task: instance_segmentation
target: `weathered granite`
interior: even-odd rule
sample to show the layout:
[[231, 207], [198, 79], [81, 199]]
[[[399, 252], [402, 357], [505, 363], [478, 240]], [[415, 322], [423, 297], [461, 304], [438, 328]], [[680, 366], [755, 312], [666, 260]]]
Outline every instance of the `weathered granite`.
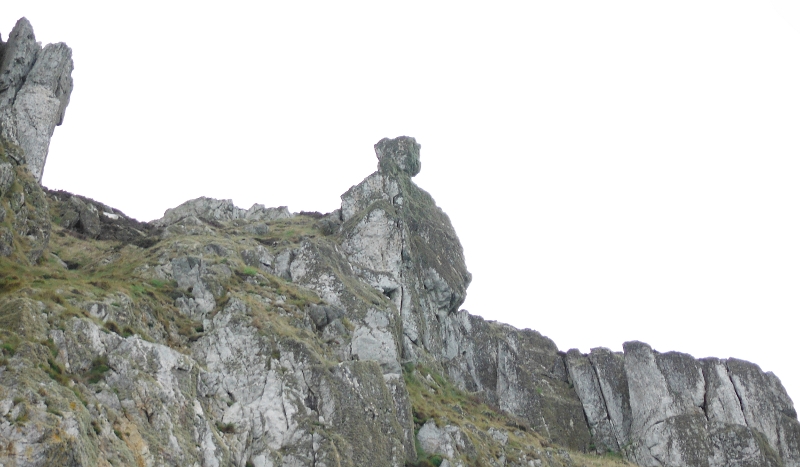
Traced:
[[[794, 408], [779, 380], [772, 373], [764, 373], [754, 364], [735, 359], [722, 360], [713, 358], [698, 360], [688, 355], [675, 352], [659, 353], [642, 342], [629, 342], [624, 345], [624, 357], [603, 349], [594, 349], [587, 358], [575, 350], [568, 352], [566, 362], [592, 431], [594, 442], [609, 447], [609, 431], [613, 432], [618, 445], [630, 459], [643, 466], [682, 466], [775, 465], [796, 466], [800, 462], [798, 436], [800, 428]], [[612, 430], [598, 429], [607, 420], [612, 423]]]
[[5, 46], [0, 68], [0, 138], [19, 147], [22, 151], [13, 157], [17, 163], [26, 165], [37, 182], [41, 182], [50, 142], [55, 127], [62, 124], [73, 86], [71, 74], [73, 69], [72, 52], [64, 43], [48, 44], [43, 48], [36, 42], [32, 27], [26, 18], [21, 18], [14, 27]]
[[[467, 466], [479, 461], [492, 466], [571, 466], [570, 452], [615, 452], [643, 466], [800, 466], [800, 426], [792, 403], [776, 376], [737, 359], [698, 359], [676, 352], [660, 353], [641, 342], [626, 342], [623, 353], [601, 350], [560, 352], [552, 340], [531, 329], [521, 330], [460, 311], [471, 278], [454, 227], [429, 194], [410, 181], [420, 170], [420, 145], [411, 137], [380, 140], [375, 146], [379, 169], [342, 195], [341, 209], [329, 214], [292, 215], [286, 207], [238, 209], [231, 201], [199, 197], [167, 211], [162, 219], [144, 225], [101, 203], [68, 193], [43, 191], [39, 185], [54, 125], [61, 124], [72, 87], [70, 49], [61, 43], [40, 48], [24, 18], [0, 49], [0, 253], [24, 268], [45, 258], [60, 288], [46, 288], [42, 279], [17, 288], [15, 276], [0, 288], [0, 456], [3, 465], [168, 465], [261, 467], [406, 466], [418, 462], [417, 445], [427, 454], [440, 454], [441, 466]], [[408, 369], [431, 367], [491, 414], [506, 413], [507, 424], [481, 429], [470, 422], [455, 424], [435, 416], [418, 419], [409, 394]], [[551, 450], [519, 445], [521, 430], [535, 430]], [[83, 265], [58, 255], [83, 255], [101, 242], [104, 255]], [[46, 252], [52, 229], [66, 252]], [[445, 388], [428, 375], [425, 390], [437, 395]]]

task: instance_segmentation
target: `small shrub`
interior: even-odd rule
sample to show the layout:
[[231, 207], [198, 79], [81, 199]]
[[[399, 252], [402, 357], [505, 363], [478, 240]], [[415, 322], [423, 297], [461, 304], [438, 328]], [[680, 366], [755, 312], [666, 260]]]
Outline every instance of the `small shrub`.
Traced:
[[15, 347], [8, 343], [4, 343], [0, 348], [2, 348], [3, 353], [13, 357], [15, 353]]
[[235, 432], [235, 428], [234, 424], [230, 423], [225, 424], [221, 423], [218, 422], [216, 425], [218, 430], [223, 433], [230, 434], [236, 433]]
[[103, 356], [104, 357], [99, 357], [93, 360], [92, 364], [88, 372], [87, 379], [86, 378], [87, 383], [93, 384], [99, 382], [103, 377], [106, 372], [110, 370], [108, 363], [107, 357]]

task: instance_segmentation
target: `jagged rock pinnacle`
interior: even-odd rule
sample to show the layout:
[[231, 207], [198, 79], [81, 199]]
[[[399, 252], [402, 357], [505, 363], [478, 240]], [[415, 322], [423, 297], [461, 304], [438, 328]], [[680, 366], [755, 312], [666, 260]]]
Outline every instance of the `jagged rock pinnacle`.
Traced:
[[415, 138], [406, 136], [401, 136], [394, 139], [385, 138], [381, 140], [374, 146], [377, 158], [379, 159], [378, 171], [383, 171], [387, 169], [390, 163], [395, 165], [400, 168], [402, 172], [406, 173], [411, 177], [415, 176], [421, 171], [420, 154], [421, 145], [416, 142]]
[[54, 127], [62, 124], [73, 86], [71, 74], [73, 65], [71, 49], [65, 43], [49, 44], [43, 48], [37, 43], [31, 26], [26, 18], [21, 18], [16, 24], [10, 35], [7, 43], [0, 42], [0, 138], [20, 148], [21, 154], [11, 155], [17, 163], [27, 165], [37, 182], [41, 180]]

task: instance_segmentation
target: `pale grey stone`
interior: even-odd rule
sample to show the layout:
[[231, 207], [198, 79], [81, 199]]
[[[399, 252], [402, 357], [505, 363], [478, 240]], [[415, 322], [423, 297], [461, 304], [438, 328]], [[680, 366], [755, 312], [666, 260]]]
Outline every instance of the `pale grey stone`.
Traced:
[[185, 314], [195, 318], [201, 318], [206, 314], [212, 311], [216, 305], [214, 295], [203, 278], [208, 275], [208, 269], [202, 259], [196, 257], [186, 256], [173, 259], [171, 262], [172, 266], [172, 276], [180, 288], [192, 294], [192, 297], [181, 297], [176, 300], [176, 306]]
[[369, 311], [365, 320], [367, 325], [357, 328], [353, 334], [351, 344], [351, 353], [360, 360], [372, 360], [378, 362], [385, 373], [396, 374], [401, 373], [398, 351], [398, 346], [393, 335], [388, 328], [390, 323], [385, 314], [374, 309]]
[[38, 183], [41, 180], [54, 128], [62, 123], [72, 90], [73, 84], [71, 76], [73, 65], [70, 49], [63, 43], [49, 44], [42, 49], [35, 39], [31, 24], [23, 17], [18, 21], [9, 38], [0, 69], [0, 137], [20, 147], [23, 159], [16, 162], [26, 164]]
[[446, 428], [439, 428], [433, 419], [429, 419], [420, 429], [417, 436], [420, 445], [425, 452], [431, 454], [439, 454], [451, 458], [455, 457], [458, 453], [456, 446], [456, 442]]
[[337, 307], [321, 305], [311, 304], [306, 309], [309, 316], [318, 330], [322, 330], [328, 325], [341, 318], [345, 315], [345, 311]]
[[570, 379], [581, 402], [598, 453], [604, 453], [609, 450], [617, 452], [621, 449], [617, 439], [613, 422], [609, 416], [605, 401], [595, 370], [587, 356], [583, 355], [576, 349], [572, 349], [566, 353], [566, 365], [569, 372]]
[[[286, 208], [237, 208], [228, 200], [201, 198], [182, 204], [155, 223], [164, 229], [153, 262], [135, 268], [132, 281], [176, 281], [158, 286], [158, 293], [170, 293], [179, 312], [198, 321], [185, 336], [176, 331], [171, 310], [153, 310], [150, 298], [133, 299], [121, 291], [78, 293], [55, 291], [65, 303], [85, 311], [89, 317], [72, 318], [51, 329], [49, 320], [62, 314], [64, 306], [22, 298], [16, 302], [0, 301], [0, 314], [8, 327], [31, 341], [0, 369], [0, 415], [12, 421], [26, 410], [32, 418], [27, 424], [0, 424], [0, 437], [26, 447], [36, 460], [52, 447], [42, 430], [56, 427], [73, 441], [66, 462], [71, 465], [99, 465], [98, 452], [112, 465], [360, 466], [399, 467], [416, 462], [413, 415], [402, 369], [416, 375], [424, 391], [436, 393], [444, 388], [431, 375], [423, 379], [413, 362], [441, 372], [455, 386], [514, 416], [519, 429], [532, 429], [555, 444], [575, 450], [617, 451], [642, 466], [799, 466], [800, 426], [794, 406], [777, 377], [741, 360], [698, 359], [675, 352], [659, 353], [643, 342], [625, 343], [625, 354], [594, 348], [588, 356], [574, 350], [564, 353], [542, 334], [488, 321], [459, 309], [470, 281], [461, 246], [446, 215], [409, 179], [418, 169], [418, 146], [404, 140], [379, 142], [379, 170], [343, 195], [341, 210], [328, 215], [327, 234], [271, 250], [250, 237], [269, 230], [269, 223], [291, 215]], [[417, 438], [426, 451], [449, 457], [442, 465], [462, 466], [486, 456], [471, 443], [489, 446], [495, 455], [487, 465], [574, 465], [565, 448], [521, 450], [504, 429], [481, 430], [461, 420], [460, 427], [442, 418], [423, 424]], [[58, 385], [37, 369], [48, 368], [50, 358], [62, 366], [88, 403], [55, 415], [42, 400], [14, 404], [22, 385], [13, 372], [27, 367], [48, 384]], [[119, 220], [119, 212], [93, 202], [51, 194], [64, 225], [75, 226]], [[239, 255], [246, 264], [280, 276], [311, 298], [298, 306], [298, 297], [255, 278], [240, 290], [230, 267], [240, 268]], [[34, 208], [49, 213], [33, 186], [5, 197], [15, 220], [26, 219]], [[33, 230], [26, 220], [5, 228], [0, 247]], [[109, 364], [100, 381], [89, 383], [87, 375], [101, 361]], [[108, 329], [147, 333], [150, 343], [136, 335], [125, 338]], [[110, 253], [98, 265], [110, 265], [122, 255]], [[43, 343], [49, 338], [57, 349], [53, 355]], [[74, 392], [47, 388], [49, 396]], [[15, 170], [12, 164], [0, 165], [0, 183], [3, 171]]]
[[26, 18], [21, 18], [16, 23], [9, 36], [0, 65], [0, 108], [6, 108], [11, 106], [17, 93], [23, 85], [25, 78], [32, 68], [41, 47], [36, 41], [32, 26]]
[[794, 467], [800, 465], [800, 425], [797, 420], [797, 415], [791, 402], [782, 386], [772, 374], [762, 372], [758, 366], [752, 363], [736, 359], [728, 359], [727, 364], [731, 380], [741, 403], [742, 411], [748, 426], [763, 434], [769, 443], [779, 454], [783, 458], [785, 465]]
[[705, 378], [706, 382], [705, 401], [705, 412], [709, 422], [717, 424], [733, 424], [745, 426], [746, 422], [738, 396], [728, 373], [726, 362], [715, 358], [709, 358], [703, 360]]
[[630, 437], [631, 415], [627, 376], [624, 364], [624, 355], [605, 348], [595, 348], [590, 351], [589, 357], [598, 379], [609, 418], [612, 424], [617, 442], [621, 448], [629, 444]]
[[292, 280], [292, 276], [291, 267], [295, 255], [293, 249], [285, 249], [278, 254], [275, 260], [275, 264], [274, 268], [275, 274], [282, 278], [286, 280]]
[[193, 217], [210, 222], [228, 222], [236, 220], [259, 221], [270, 221], [288, 218], [292, 216], [285, 206], [277, 208], [267, 208], [257, 203], [247, 210], [236, 207], [230, 199], [221, 200], [207, 197], [201, 197], [187, 201], [175, 208], [168, 209], [162, 218], [154, 221], [153, 224], [159, 227], [164, 227], [174, 224], [187, 217]]
[[263, 222], [256, 222], [258, 223], [248, 224], [243, 228], [244, 231], [253, 235], [262, 236], [268, 234], [270, 229], [268, 224]]
[[250, 249], [242, 250], [241, 255], [244, 262], [249, 266], [256, 267], [264, 271], [271, 273], [275, 272], [276, 259], [268, 249], [258, 244], [255, 249]]
[[[16, 142], [24, 151], [26, 163], [37, 181], [41, 181], [52, 135], [56, 126], [62, 123], [72, 89], [71, 73], [73, 68], [70, 48], [62, 43], [57, 44], [48, 44], [40, 53], [22, 88], [17, 92], [11, 112], [16, 128]], [[3, 108], [0, 112], [6, 112]]]

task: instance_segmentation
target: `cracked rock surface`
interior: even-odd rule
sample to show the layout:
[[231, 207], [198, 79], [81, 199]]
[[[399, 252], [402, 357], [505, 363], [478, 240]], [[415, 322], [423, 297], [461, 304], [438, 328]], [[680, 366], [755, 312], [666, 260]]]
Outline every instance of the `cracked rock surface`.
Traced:
[[[624, 345], [624, 354], [615, 354], [605, 349], [595, 349], [587, 356], [573, 350], [567, 353], [566, 361], [571, 380], [582, 403], [598, 449], [619, 445], [632, 460], [643, 466], [711, 466], [800, 465], [800, 425], [790, 399], [774, 374], [762, 372], [757, 365], [737, 359], [722, 360], [714, 358], [696, 359], [689, 355], [676, 352], [658, 353], [645, 343], [629, 342]], [[617, 383], [624, 378], [628, 385], [617, 385], [608, 375], [616, 375]]]
[[12, 30], [6, 43], [0, 48], [3, 52], [0, 62], [0, 138], [22, 149], [15, 160], [20, 164], [26, 164], [37, 182], [41, 181], [52, 135], [56, 126], [62, 124], [73, 86], [71, 74], [73, 69], [72, 52], [64, 43], [48, 44], [43, 48], [36, 41], [32, 27], [26, 18], [21, 18]]
[[415, 465], [518, 467], [630, 464], [645, 466], [767, 466], [800, 467], [800, 424], [793, 404], [777, 377], [742, 359], [695, 358], [679, 352], [659, 352], [642, 342], [625, 342], [623, 353], [602, 349], [561, 351], [540, 332], [489, 321], [460, 309], [470, 281], [463, 250], [448, 217], [411, 179], [421, 171], [420, 144], [410, 137], [384, 139], [374, 145], [379, 169], [342, 195], [341, 208], [331, 213], [290, 213], [287, 208], [237, 207], [230, 201], [201, 197], [182, 204], [152, 223], [141, 223], [100, 202], [39, 186], [51, 134], [62, 120], [72, 87], [70, 50], [63, 44], [38, 46], [29, 23], [23, 17], [0, 48], [0, 412], [0, 465], [316, 467], [401, 467]]

